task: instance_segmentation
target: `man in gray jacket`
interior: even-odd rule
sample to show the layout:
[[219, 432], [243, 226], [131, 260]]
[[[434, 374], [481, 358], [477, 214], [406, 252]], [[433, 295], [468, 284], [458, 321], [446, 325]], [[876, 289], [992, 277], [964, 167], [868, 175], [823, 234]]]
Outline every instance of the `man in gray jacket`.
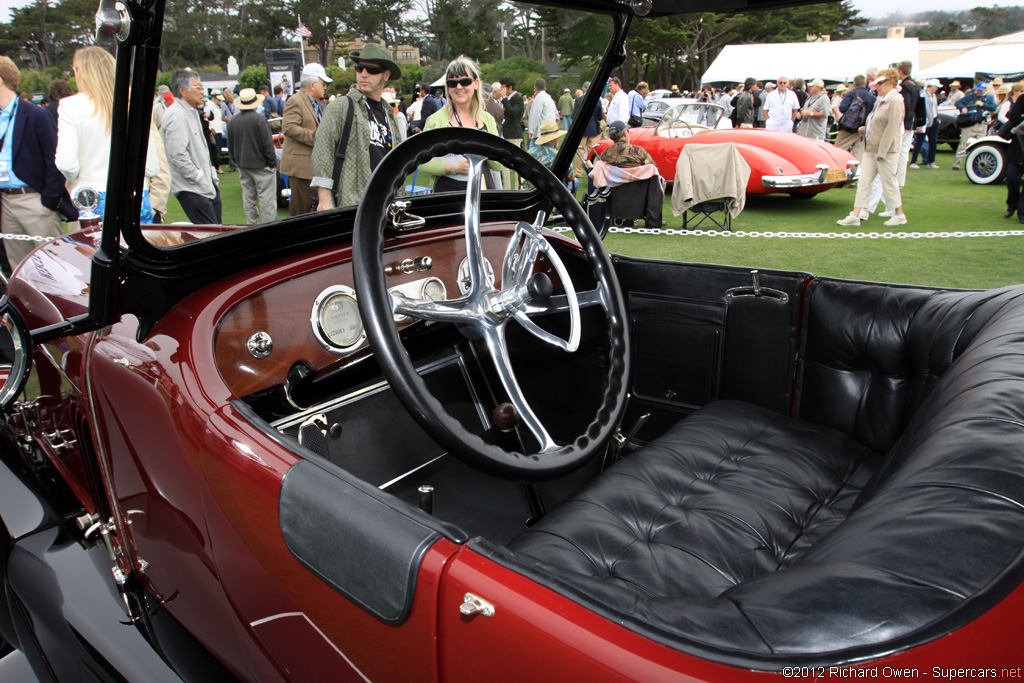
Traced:
[[229, 159], [232, 165], [238, 168], [243, 207], [248, 225], [270, 222], [277, 219], [276, 194], [276, 173], [277, 159], [274, 148], [270, 127], [265, 117], [255, 110], [266, 100], [263, 94], [257, 95], [253, 88], [242, 88], [237, 99], [238, 114], [227, 123]]
[[199, 76], [191, 70], [183, 69], [172, 74], [171, 88], [176, 100], [164, 113], [161, 129], [171, 176], [171, 191], [178, 200], [190, 221], [195, 224], [217, 225], [221, 223], [221, 203], [216, 174], [211, 162], [208, 144], [202, 129], [199, 109], [202, 105], [203, 88]]

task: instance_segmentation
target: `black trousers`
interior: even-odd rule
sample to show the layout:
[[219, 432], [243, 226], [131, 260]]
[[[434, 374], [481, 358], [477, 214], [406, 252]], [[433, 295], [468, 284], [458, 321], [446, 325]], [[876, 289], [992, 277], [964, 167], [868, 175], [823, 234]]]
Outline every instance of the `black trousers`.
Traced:
[[1016, 210], [1018, 218], [1024, 222], [1024, 194], [1022, 194], [1022, 178], [1024, 178], [1024, 163], [1018, 164], [1008, 163], [1005, 174], [1007, 186], [1007, 208], [1010, 210]]
[[221, 200], [218, 188], [215, 198], [211, 199], [198, 194], [186, 191], [179, 192], [175, 195], [190, 222], [199, 225], [218, 225], [222, 224]]

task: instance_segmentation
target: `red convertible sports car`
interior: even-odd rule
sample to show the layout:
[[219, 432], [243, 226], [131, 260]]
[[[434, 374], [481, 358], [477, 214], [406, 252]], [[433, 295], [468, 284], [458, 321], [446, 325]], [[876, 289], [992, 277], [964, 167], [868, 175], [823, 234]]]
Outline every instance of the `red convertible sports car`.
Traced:
[[[550, 171], [504, 140], [470, 128], [429, 130], [397, 145], [375, 168], [360, 204], [251, 227], [138, 224], [161, 33], [174, 27], [160, 1], [119, 3], [99, 24], [119, 39], [113, 133], [104, 223], [43, 243], [15, 269], [0, 303], [4, 370], [0, 392], [0, 674], [22, 663], [41, 681], [424, 681], [777, 681], [783, 678], [1020, 677], [1024, 562], [1024, 287], [969, 291], [839, 280], [801, 272], [649, 260], [609, 254], [564, 182], [586, 121], [575, 121]], [[545, 25], [608, 31], [606, 52], [590, 79], [601, 83], [613, 73], [634, 17], [700, 10], [690, 0], [589, 0], [547, 7]], [[467, 191], [396, 199], [413, 168], [448, 153], [468, 158]], [[523, 191], [483, 190], [488, 158], [503, 163], [532, 183]], [[742, 0], [706, 4], [707, 10], [749, 9]]]
[[[629, 129], [628, 134], [631, 142], [646, 149], [657, 164], [660, 175], [670, 184], [674, 183], [677, 161], [685, 145], [732, 143], [751, 169], [747, 190], [748, 195], [786, 193], [800, 197], [810, 197], [825, 190], [846, 185], [859, 177], [859, 163], [853, 155], [824, 141], [814, 141], [793, 133], [782, 133], [760, 129], [723, 129], [708, 121], [707, 109], [718, 110], [718, 106], [699, 103], [684, 103], [671, 108], [657, 125]], [[599, 154], [613, 143], [605, 138], [595, 145], [594, 154]]]

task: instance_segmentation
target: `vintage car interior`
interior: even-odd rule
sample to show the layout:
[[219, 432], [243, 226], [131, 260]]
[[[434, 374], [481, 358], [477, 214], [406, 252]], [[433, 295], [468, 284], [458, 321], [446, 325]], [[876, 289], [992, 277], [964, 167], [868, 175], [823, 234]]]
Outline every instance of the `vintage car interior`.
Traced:
[[[7, 335], [0, 473], [3, 590], [0, 596], [0, 653], [24, 656], [40, 681], [569, 680], [737, 680], [846, 671], [1019, 666], [1019, 619], [1024, 598], [1024, 286], [972, 291], [852, 281], [741, 266], [649, 260], [610, 254], [564, 181], [574, 145], [564, 145], [551, 173], [519, 148], [477, 130], [429, 130], [398, 145], [376, 168], [360, 204], [249, 229], [182, 225], [139, 228], [136, 217], [164, 4], [155, 1], [103, 16], [111, 33], [121, 20], [115, 127], [104, 224], [43, 245], [13, 275], [0, 306]], [[694, 11], [698, 4], [671, 0], [586, 0], [570, 8], [607, 17], [610, 36], [595, 81], [608, 78], [634, 17]], [[407, 179], [425, 160], [464, 154], [472, 165], [466, 192], [401, 198]], [[498, 161], [530, 181], [530, 191], [484, 191], [485, 161]]]

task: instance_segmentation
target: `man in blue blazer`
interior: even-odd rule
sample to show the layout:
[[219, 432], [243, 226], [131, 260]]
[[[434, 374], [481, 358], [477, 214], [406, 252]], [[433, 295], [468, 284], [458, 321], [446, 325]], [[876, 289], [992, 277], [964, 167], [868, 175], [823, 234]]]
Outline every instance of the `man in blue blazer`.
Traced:
[[[12, 60], [0, 55], [0, 228], [5, 235], [26, 235], [32, 237], [54, 238], [62, 235], [61, 214], [70, 220], [77, 220], [78, 214], [71, 204], [65, 186], [65, 178], [54, 166], [57, 132], [53, 117], [42, 108], [18, 97], [17, 90], [22, 75]], [[16, 267], [41, 242], [37, 241], [4, 239], [4, 247], [12, 267]]]

